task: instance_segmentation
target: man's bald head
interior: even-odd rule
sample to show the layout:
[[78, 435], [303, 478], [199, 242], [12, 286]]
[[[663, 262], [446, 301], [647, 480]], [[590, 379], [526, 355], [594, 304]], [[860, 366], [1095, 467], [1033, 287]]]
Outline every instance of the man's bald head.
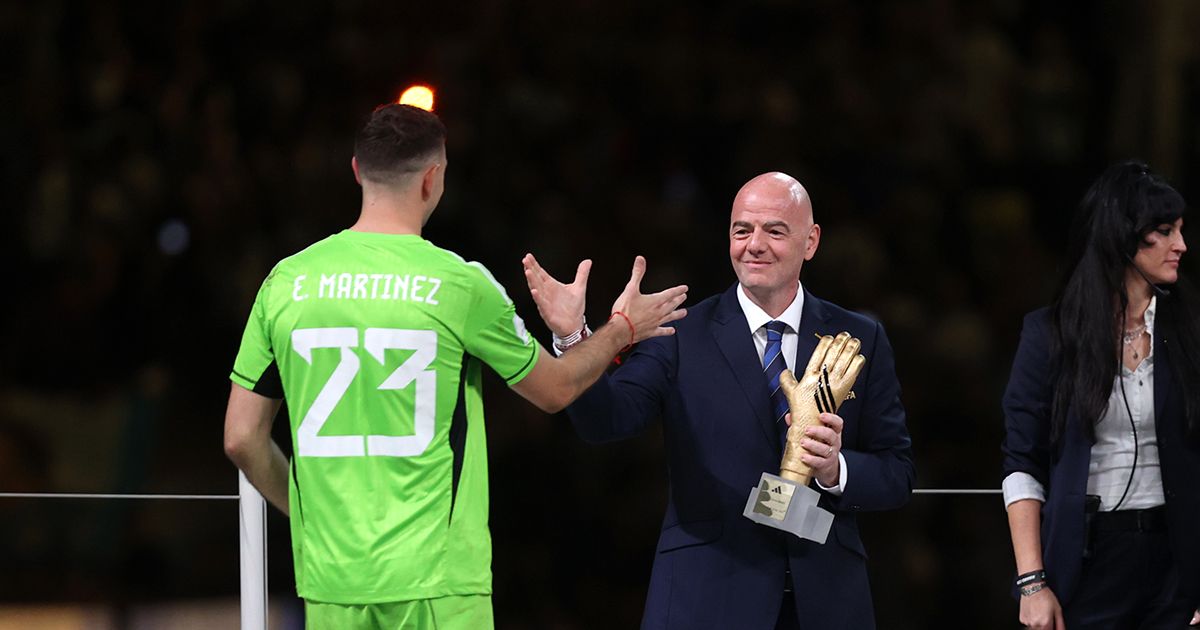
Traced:
[[768, 172], [756, 176], [743, 185], [736, 195], [733, 204], [734, 212], [740, 207], [767, 205], [780, 207], [789, 206], [802, 214], [802, 223], [812, 223], [813, 219], [812, 205], [807, 191], [801, 183], [793, 177], [781, 172]]
[[792, 302], [797, 293], [799, 276], [804, 262], [812, 258], [819, 244], [820, 228], [814, 223], [811, 203], [807, 191], [795, 178], [780, 172], [769, 172], [753, 178], [738, 191], [733, 202], [730, 223], [730, 258], [736, 274], [748, 297], [771, 316], [776, 317]]

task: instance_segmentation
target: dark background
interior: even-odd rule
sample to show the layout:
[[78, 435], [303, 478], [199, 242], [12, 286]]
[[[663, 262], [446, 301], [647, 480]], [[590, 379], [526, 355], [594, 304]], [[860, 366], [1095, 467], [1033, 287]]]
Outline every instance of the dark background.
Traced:
[[[0, 348], [0, 492], [236, 493], [236, 472], [220, 449], [229, 371], [256, 288], [276, 260], [354, 222], [360, 198], [349, 167], [353, 135], [372, 108], [415, 81], [438, 87], [438, 111], [450, 129], [447, 193], [425, 234], [432, 242], [484, 263], [508, 289], [535, 335], [549, 343], [524, 286], [519, 257], [532, 250], [553, 273], [568, 279], [581, 257], [594, 258], [589, 315], [600, 322], [638, 252], [649, 257], [648, 290], [687, 282], [693, 303], [732, 284], [725, 232], [733, 194], [761, 171], [784, 170], [807, 185], [824, 238], [802, 280], [815, 294], [882, 319], [895, 347], [922, 488], [999, 488], [1000, 400], [1023, 313], [1047, 301], [1054, 287], [1073, 209], [1089, 181], [1114, 159], [1140, 156], [1192, 198], [1200, 181], [1200, 50], [1192, 33], [1200, 8], [1187, 0], [1069, 3], [1005, 0], [664, 2], [404, 2], [272, 3], [230, 0], [161, 3], [48, 1], [0, 3], [0, 208]], [[575, 438], [564, 415], [544, 416], [492, 377], [487, 386], [496, 613], [501, 628], [629, 628], [639, 618], [665, 495], [664, 459], [658, 430], [628, 442], [593, 448]], [[115, 605], [237, 595], [237, 523], [234, 503], [0, 500], [0, 602], [98, 602]], [[862, 516], [880, 628], [1014, 627], [1009, 539], [999, 496], [916, 496], [903, 511]], [[276, 601], [295, 602], [286, 520], [270, 514], [271, 590]]]

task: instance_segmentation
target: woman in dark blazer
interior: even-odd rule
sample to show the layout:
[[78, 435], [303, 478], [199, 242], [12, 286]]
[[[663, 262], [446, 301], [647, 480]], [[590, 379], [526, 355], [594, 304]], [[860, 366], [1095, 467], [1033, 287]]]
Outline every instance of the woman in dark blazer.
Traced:
[[1184, 198], [1142, 163], [1113, 165], [1096, 180], [1083, 198], [1072, 230], [1067, 270], [1051, 305], [1027, 315], [1005, 395], [1004, 492], [1018, 575], [1015, 586], [1020, 602], [1020, 621], [1032, 628], [1068, 629], [1183, 628], [1200, 622], [1200, 428], [1200, 322], [1190, 286], [1180, 278], [1180, 260], [1186, 250], [1183, 230]]

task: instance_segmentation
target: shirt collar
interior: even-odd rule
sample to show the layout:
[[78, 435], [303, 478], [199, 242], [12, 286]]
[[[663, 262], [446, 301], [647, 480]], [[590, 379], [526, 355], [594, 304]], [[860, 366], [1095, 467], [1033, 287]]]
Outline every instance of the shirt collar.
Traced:
[[[750, 331], [753, 334], [773, 320], [765, 311], [752, 302], [745, 292], [745, 288], [738, 284], [737, 298], [748, 323]], [[798, 332], [804, 301], [804, 292], [802, 284], [798, 280], [796, 296], [792, 302], [776, 320], [781, 321], [788, 325], [792, 332]]]

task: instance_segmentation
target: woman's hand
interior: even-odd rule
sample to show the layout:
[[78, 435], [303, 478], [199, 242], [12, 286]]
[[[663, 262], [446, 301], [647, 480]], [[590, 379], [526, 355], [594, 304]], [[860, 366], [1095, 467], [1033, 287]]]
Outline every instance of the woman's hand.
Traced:
[[1021, 595], [1020, 600], [1020, 610], [1019, 619], [1021, 623], [1032, 630], [1066, 630], [1061, 606], [1053, 592], [1048, 586], [1044, 586], [1041, 590], [1029, 596]]

